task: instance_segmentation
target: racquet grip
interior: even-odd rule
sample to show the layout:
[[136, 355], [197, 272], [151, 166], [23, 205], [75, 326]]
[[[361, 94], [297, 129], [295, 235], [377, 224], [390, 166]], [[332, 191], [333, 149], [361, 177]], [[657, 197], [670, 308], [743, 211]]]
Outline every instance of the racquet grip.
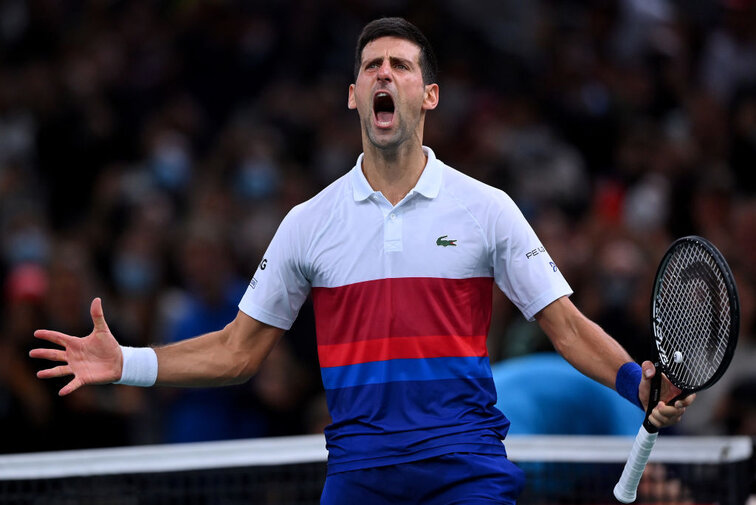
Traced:
[[618, 482], [614, 488], [614, 495], [617, 500], [623, 503], [632, 503], [636, 498], [637, 488], [654, 445], [658, 436], [657, 432], [651, 433], [642, 425], [634, 441], [634, 442], [621, 476]]

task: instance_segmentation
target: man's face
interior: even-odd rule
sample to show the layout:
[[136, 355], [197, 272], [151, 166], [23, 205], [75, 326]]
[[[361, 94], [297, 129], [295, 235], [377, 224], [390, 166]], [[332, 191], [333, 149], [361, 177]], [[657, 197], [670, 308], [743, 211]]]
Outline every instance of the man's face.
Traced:
[[363, 50], [359, 73], [355, 84], [350, 85], [348, 104], [349, 108], [357, 110], [362, 124], [363, 138], [379, 149], [394, 150], [406, 141], [414, 137], [422, 138], [424, 111], [435, 108], [438, 102], [438, 84], [424, 84], [420, 64], [420, 48], [409, 40], [393, 37], [382, 37], [368, 43]]

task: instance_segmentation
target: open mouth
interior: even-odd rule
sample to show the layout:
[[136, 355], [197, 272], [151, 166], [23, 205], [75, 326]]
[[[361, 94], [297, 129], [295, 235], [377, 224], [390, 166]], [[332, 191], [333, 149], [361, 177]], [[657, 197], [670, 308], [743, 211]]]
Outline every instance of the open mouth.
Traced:
[[373, 105], [375, 118], [376, 122], [379, 127], [389, 127], [392, 123], [394, 115], [394, 102], [392, 96], [386, 92], [379, 92], [374, 95], [374, 101]]

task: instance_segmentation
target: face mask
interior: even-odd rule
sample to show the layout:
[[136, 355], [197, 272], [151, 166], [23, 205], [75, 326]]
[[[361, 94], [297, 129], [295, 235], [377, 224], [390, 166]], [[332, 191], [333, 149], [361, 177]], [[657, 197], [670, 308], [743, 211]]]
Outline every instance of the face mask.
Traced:
[[148, 165], [159, 187], [172, 191], [179, 191], [183, 189], [189, 181], [191, 173], [191, 159], [185, 148], [178, 142], [170, 141], [166, 141], [157, 146]]

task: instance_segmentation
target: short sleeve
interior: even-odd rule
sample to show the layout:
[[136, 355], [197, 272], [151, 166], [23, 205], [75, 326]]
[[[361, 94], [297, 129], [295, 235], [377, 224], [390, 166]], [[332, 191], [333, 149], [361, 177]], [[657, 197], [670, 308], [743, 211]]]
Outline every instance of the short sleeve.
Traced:
[[518, 308], [527, 320], [532, 320], [539, 311], [560, 297], [571, 295], [572, 291], [556, 265], [517, 206], [507, 195], [503, 194], [502, 205], [494, 221], [493, 230], [493, 265], [495, 282], [505, 294]]
[[295, 207], [283, 220], [267, 249], [246, 291], [239, 304], [239, 309], [246, 314], [264, 323], [286, 330], [290, 329], [311, 289], [310, 283], [305, 274], [304, 252], [306, 249], [303, 243], [306, 239], [301, 232], [298, 216], [299, 209]]

